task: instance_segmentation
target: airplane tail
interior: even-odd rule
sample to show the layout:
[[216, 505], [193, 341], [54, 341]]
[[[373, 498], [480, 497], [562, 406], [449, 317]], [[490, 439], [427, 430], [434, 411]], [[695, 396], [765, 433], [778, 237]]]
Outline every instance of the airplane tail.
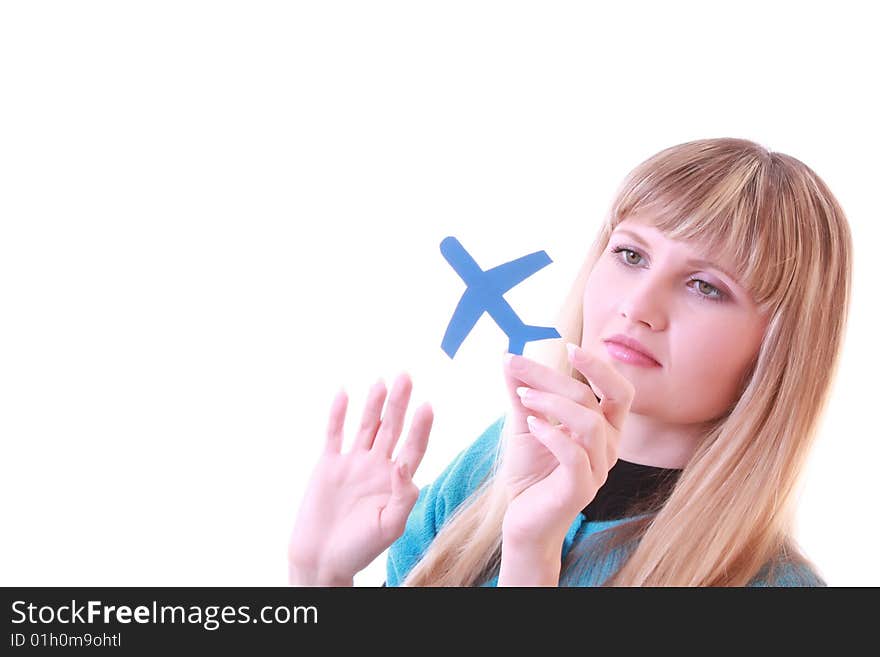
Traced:
[[524, 348], [526, 342], [562, 337], [554, 327], [546, 327], [525, 325], [514, 334], [510, 336], [508, 352], [513, 354], [522, 355]]

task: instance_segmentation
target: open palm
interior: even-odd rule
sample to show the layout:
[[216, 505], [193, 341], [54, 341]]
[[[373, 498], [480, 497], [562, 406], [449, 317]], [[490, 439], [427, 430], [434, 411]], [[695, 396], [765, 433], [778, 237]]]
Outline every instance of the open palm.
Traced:
[[354, 574], [366, 567], [402, 533], [411, 505], [404, 502], [417, 498], [418, 490], [410, 478], [402, 476], [397, 470], [397, 464], [371, 450], [358, 449], [345, 454], [324, 453], [315, 469], [302, 504], [291, 546], [293, 552], [306, 560], [324, 564], [324, 568], [335, 574]]
[[385, 396], [385, 385], [379, 382], [371, 390], [358, 434], [349, 452], [341, 453], [347, 396], [342, 392], [335, 398], [331, 411], [325, 448], [312, 474], [300, 507], [289, 545], [289, 560], [299, 568], [319, 573], [328, 578], [349, 578], [367, 566], [403, 533], [407, 518], [418, 496], [418, 489], [411, 479], [426, 450], [433, 414], [429, 404], [422, 405], [415, 413], [408, 438], [394, 460], [392, 453], [400, 435], [412, 385], [407, 374], [397, 378], [389, 399], [387, 414], [380, 419]]

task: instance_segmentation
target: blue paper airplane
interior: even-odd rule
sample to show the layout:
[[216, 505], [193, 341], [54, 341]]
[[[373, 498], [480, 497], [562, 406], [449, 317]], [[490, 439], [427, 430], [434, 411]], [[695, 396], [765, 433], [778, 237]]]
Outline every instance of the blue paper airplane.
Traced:
[[440, 244], [441, 253], [467, 285], [446, 330], [441, 346], [451, 359], [484, 312], [488, 312], [494, 321], [509, 336], [509, 353], [521, 355], [526, 342], [562, 337], [554, 328], [526, 325], [517, 315], [502, 295], [523, 280], [552, 262], [544, 250], [532, 253], [484, 272], [455, 237], [447, 236]]

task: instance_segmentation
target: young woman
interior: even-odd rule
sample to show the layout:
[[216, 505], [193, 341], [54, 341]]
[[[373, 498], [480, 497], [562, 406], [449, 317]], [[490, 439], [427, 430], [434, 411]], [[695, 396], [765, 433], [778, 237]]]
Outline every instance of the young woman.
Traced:
[[393, 458], [413, 385], [405, 373], [396, 380], [382, 418], [386, 391], [380, 381], [370, 393], [357, 437], [349, 452], [341, 453], [347, 397], [341, 391], [332, 405], [325, 449], [304, 495], [289, 545], [290, 583], [297, 585], [351, 586], [354, 575], [388, 548], [388, 585], [423, 586], [533, 585], [544, 586], [666, 586], [825, 585], [822, 574], [797, 547], [792, 530], [798, 485], [836, 372], [847, 318], [851, 283], [851, 237], [843, 210], [822, 180], [801, 161], [742, 139], [706, 139], [666, 148], [636, 167], [624, 180], [563, 306], [556, 327], [563, 339], [535, 344], [544, 349], [539, 359], [505, 355], [503, 371], [512, 407], [454, 460], [436, 481], [419, 491], [411, 479], [425, 452], [434, 415], [426, 403], [415, 412], [407, 438]]

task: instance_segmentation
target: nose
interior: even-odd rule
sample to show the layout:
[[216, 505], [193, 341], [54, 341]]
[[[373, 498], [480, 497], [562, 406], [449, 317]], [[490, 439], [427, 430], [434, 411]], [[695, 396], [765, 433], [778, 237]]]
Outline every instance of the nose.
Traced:
[[653, 330], [663, 330], [666, 320], [664, 305], [664, 295], [660, 286], [660, 281], [653, 281], [647, 276], [641, 280], [625, 290], [621, 299], [619, 309], [621, 315], [634, 323], [641, 324]]

